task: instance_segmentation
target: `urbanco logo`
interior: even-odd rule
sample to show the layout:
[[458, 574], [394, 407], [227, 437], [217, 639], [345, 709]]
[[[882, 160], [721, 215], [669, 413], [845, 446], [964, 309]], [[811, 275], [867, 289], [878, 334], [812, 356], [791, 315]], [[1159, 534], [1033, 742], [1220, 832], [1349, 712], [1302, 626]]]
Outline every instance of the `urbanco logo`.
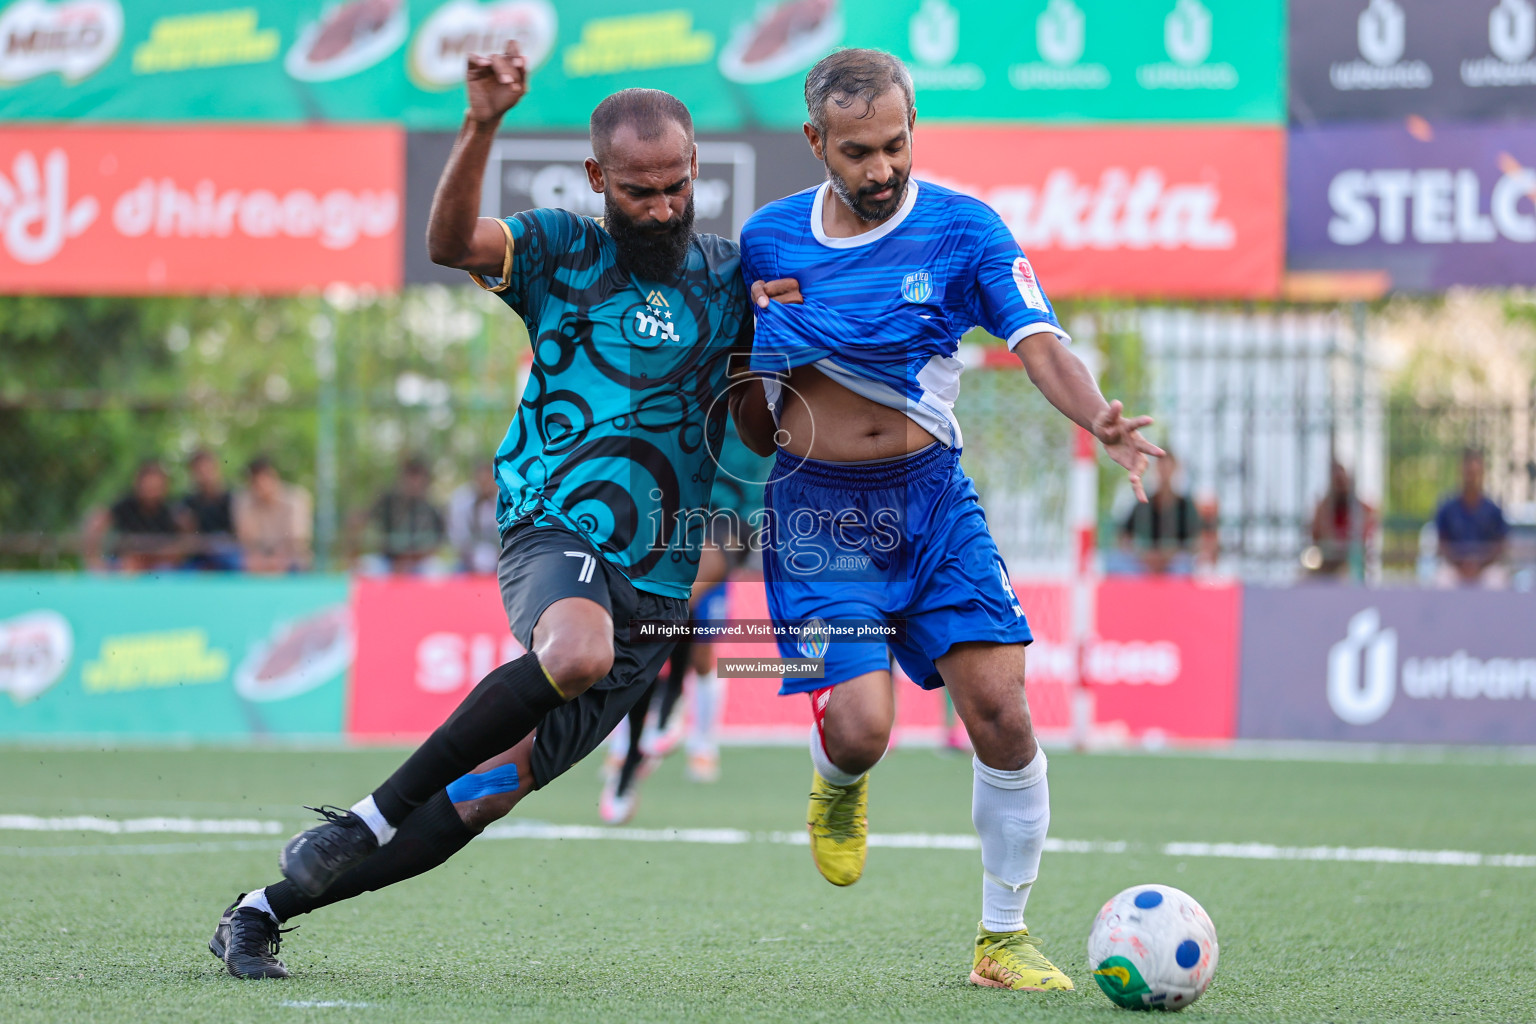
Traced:
[[908, 21], [908, 44], [916, 63], [910, 69], [915, 85], [920, 89], [977, 90], [985, 85], [985, 74], [979, 65], [970, 62], [954, 63], [959, 50], [961, 28], [960, 13], [948, 0], [925, 0]]
[[1357, 45], [1361, 56], [1378, 67], [1386, 67], [1396, 63], [1403, 56], [1406, 34], [1406, 19], [1402, 8], [1392, 0], [1372, 0], [1357, 19]]
[[1207, 62], [1213, 44], [1213, 17], [1210, 10], [1198, 0], [1177, 0], [1164, 19], [1164, 49], [1170, 61], [1141, 65], [1136, 70], [1137, 83], [1144, 89], [1193, 89], [1230, 90], [1238, 85], [1238, 74], [1234, 66], [1226, 62]]
[[1407, 20], [1403, 8], [1394, 0], [1370, 0], [1357, 19], [1356, 44], [1362, 59], [1336, 63], [1330, 66], [1329, 74], [1331, 86], [1340, 91], [1429, 88], [1434, 74], [1423, 60], [1403, 60], [1407, 39]]
[[1208, 57], [1211, 47], [1211, 31], [1212, 17], [1209, 10], [1197, 0], [1178, 0], [1173, 10], [1166, 16], [1164, 24], [1164, 44], [1169, 57], [1179, 64], [1188, 67], [1200, 64]]
[[1463, 84], [1474, 88], [1516, 86], [1536, 86], [1536, 62], [1530, 59], [1536, 51], [1536, 4], [1531, 0], [1500, 0], [1489, 13], [1489, 47], [1493, 56], [1464, 60], [1459, 68]]
[[1085, 44], [1085, 16], [1072, 0], [1051, 0], [1036, 20], [1036, 44], [1041, 57], [1050, 64], [1060, 67], [1074, 64], [1081, 58]]
[[1369, 724], [1382, 718], [1391, 707], [1396, 693], [1397, 651], [1397, 630], [1382, 628], [1380, 612], [1375, 608], [1367, 608], [1354, 615], [1349, 621], [1344, 639], [1330, 648], [1327, 665], [1327, 697], [1331, 708], [1340, 719], [1352, 725]]
[[1042, 61], [1011, 65], [1009, 72], [1010, 83], [1018, 90], [1059, 89], [1101, 90], [1108, 87], [1110, 80], [1109, 68], [1100, 63], [1079, 63], [1085, 50], [1087, 37], [1086, 16], [1073, 0], [1050, 0], [1035, 20], [1035, 44]]

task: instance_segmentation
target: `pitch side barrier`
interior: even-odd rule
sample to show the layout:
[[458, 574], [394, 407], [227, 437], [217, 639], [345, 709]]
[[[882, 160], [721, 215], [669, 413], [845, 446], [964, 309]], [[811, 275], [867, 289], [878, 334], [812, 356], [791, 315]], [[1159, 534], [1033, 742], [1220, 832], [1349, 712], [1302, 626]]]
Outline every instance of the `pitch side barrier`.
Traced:
[[[435, 728], [485, 672], [523, 651], [508, 633], [494, 578], [144, 577], [20, 574], [0, 577], [0, 741], [93, 738], [176, 742], [324, 738], [369, 742], [412, 740]], [[1189, 579], [1108, 576], [1096, 587], [1095, 630], [1080, 659], [1094, 703], [1094, 743], [1219, 744], [1241, 739], [1458, 744], [1536, 744], [1536, 593], [1374, 589], [1323, 585], [1271, 588]], [[814, 679], [815, 642], [882, 642], [878, 637], [801, 632], [782, 650], [759, 580], [732, 581], [725, 616], [699, 627], [732, 669], [722, 729], [726, 742], [803, 742], [810, 719], [808, 700], [778, 697], [779, 670]], [[1064, 578], [1014, 581], [1036, 639], [1028, 651], [1028, 693], [1036, 726], [1048, 741], [1068, 739], [1077, 657], [1069, 641], [1070, 589]], [[900, 742], [938, 742], [946, 727], [942, 691], [924, 691], [899, 678], [897, 724]]]

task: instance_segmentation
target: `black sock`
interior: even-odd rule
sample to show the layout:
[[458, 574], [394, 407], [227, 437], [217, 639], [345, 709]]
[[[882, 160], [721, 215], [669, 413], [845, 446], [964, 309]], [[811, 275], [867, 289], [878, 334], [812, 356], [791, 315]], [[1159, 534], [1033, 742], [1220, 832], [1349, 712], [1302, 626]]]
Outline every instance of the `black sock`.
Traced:
[[526, 737], [546, 714], [566, 701], [545, 673], [535, 654], [531, 651], [489, 673], [431, 736], [372, 795], [379, 811], [390, 824], [398, 827], [414, 809], [486, 760], [509, 749]]
[[444, 789], [409, 814], [399, 826], [393, 840], [381, 847], [360, 865], [346, 872], [319, 897], [310, 897], [286, 879], [265, 887], [265, 894], [274, 914], [282, 921], [369, 891], [374, 891], [415, 876], [438, 866], [467, 845], [477, 833], [464, 824]]
[[658, 711], [658, 730], [665, 731], [683, 690], [685, 678], [690, 665], [694, 643], [692, 637], [685, 637], [677, 643], [669, 660], [667, 671], [655, 688], [659, 698]]
[[653, 681], [628, 714], [628, 742], [625, 759], [621, 767], [616, 792], [621, 795], [628, 792], [637, 771], [643, 759], [642, 738], [645, 722], [652, 700], [661, 683]]

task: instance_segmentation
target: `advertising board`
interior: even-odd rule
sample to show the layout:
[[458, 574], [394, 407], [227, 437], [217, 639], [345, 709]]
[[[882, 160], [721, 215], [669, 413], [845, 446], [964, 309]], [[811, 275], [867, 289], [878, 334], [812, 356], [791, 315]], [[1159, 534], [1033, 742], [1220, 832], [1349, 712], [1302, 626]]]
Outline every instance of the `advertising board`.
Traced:
[[1453, 285], [1515, 285], [1536, 283], [1536, 120], [1485, 125], [1429, 123], [1421, 119], [1404, 123], [1373, 125], [1334, 125], [1293, 130], [1289, 145], [1288, 264], [1293, 270], [1385, 270], [1393, 287], [1402, 290], [1440, 290]]
[[1278, 291], [1282, 269], [1284, 137], [1277, 129], [1184, 128], [1062, 129], [1035, 127], [995, 128], [925, 127], [920, 121], [914, 142], [915, 175], [979, 197], [997, 210], [1036, 266], [1048, 295], [1205, 298], [1274, 296]]
[[201, 740], [287, 736], [339, 736], [354, 639], [345, 578], [320, 576], [267, 579], [228, 577], [115, 578], [29, 575], [0, 580], [0, 737], [153, 737]]
[[395, 122], [417, 129], [454, 129], [462, 118], [464, 61], [469, 54], [497, 51], [514, 38], [530, 63], [533, 86], [514, 117], [526, 128], [583, 128], [595, 103], [621, 87], [665, 88], [688, 104], [700, 130], [797, 129], [804, 119], [803, 78], [815, 61], [839, 47], [879, 47], [901, 56], [911, 66], [924, 118], [966, 121], [1070, 120], [1208, 120], [1279, 124], [1284, 118], [1284, 0], [776, 0], [753, 4], [706, 3], [701, 0], [341, 0], [8, 0], [0, 9], [0, 120]]
[[1250, 587], [1245, 592], [1238, 735], [1243, 738], [1406, 742], [1457, 744], [1533, 744], [1536, 736], [1536, 595], [1475, 590], [1374, 590], [1340, 587], [1273, 589]]
[[389, 289], [400, 283], [404, 134], [394, 129], [298, 128], [193, 129], [149, 128], [10, 128], [0, 129], [0, 293], [132, 295], [218, 291], [293, 292], [338, 282]]

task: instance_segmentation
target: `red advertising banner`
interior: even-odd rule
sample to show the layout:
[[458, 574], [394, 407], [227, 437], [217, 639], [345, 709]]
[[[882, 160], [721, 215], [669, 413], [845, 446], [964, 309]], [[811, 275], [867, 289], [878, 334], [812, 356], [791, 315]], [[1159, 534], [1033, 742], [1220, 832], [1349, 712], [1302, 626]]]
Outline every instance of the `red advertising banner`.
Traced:
[[404, 134], [394, 129], [292, 129], [189, 130], [136, 129], [0, 129], [0, 293], [147, 294], [220, 291], [284, 293], [342, 283], [395, 289], [401, 280]]
[[920, 122], [914, 148], [916, 176], [975, 195], [996, 209], [1038, 268], [1047, 294], [1137, 297], [1266, 297], [1278, 294], [1283, 266], [1284, 220], [1284, 134], [1279, 129], [1157, 128], [1101, 130], [1075, 129], [923, 127]]
[[1237, 687], [1241, 622], [1241, 588], [1235, 584], [1209, 584], [1185, 578], [1108, 577], [1098, 585], [1097, 639], [1088, 649], [1085, 666], [1095, 702], [1095, 722], [1099, 728], [1140, 740], [1162, 737], [1172, 740], [1223, 740], [1235, 737], [1237, 720]]
[[[1235, 737], [1242, 588], [1232, 584], [1205, 584], [1182, 578], [1109, 577], [1098, 586], [1097, 638], [1088, 648], [1086, 665], [1094, 698], [1096, 731], [1127, 740], [1218, 741]], [[1070, 735], [1074, 651], [1068, 646], [1070, 591], [1062, 582], [1014, 581], [1036, 641], [1027, 650], [1027, 693], [1035, 730], [1048, 740], [1063, 741]], [[743, 741], [798, 738], [811, 720], [805, 698], [776, 697], [777, 680], [732, 680], [723, 725], [726, 735]], [[922, 691], [902, 678], [896, 687], [898, 738], [938, 739], [944, 724], [943, 693]], [[731, 585], [731, 618], [767, 618], [763, 584], [740, 582]], [[730, 644], [718, 649], [723, 656], [749, 657], [775, 654], [766, 644]]]
[[[1237, 585], [1208, 585], [1187, 579], [1108, 578], [1097, 593], [1099, 637], [1086, 656], [1099, 728], [1129, 740], [1210, 741], [1235, 736], [1241, 590]], [[419, 738], [441, 723], [485, 673], [524, 650], [510, 635], [494, 577], [434, 579], [361, 577], [354, 584], [354, 617], [357, 639], [347, 733], [353, 740], [382, 741]], [[1037, 641], [1028, 648], [1028, 695], [1035, 727], [1046, 739], [1063, 740], [1068, 736], [1073, 655], [1067, 644], [1069, 591], [1061, 582], [1016, 582]], [[778, 679], [731, 679], [722, 722], [723, 736], [739, 742], [800, 741], [811, 721], [807, 697], [778, 697]], [[897, 739], [937, 740], [944, 725], [943, 692], [920, 690], [902, 678], [897, 688]], [[766, 596], [760, 580], [730, 583], [728, 620], [767, 620]], [[717, 645], [717, 655], [735, 657], [776, 656], [773, 644], [729, 643]]]
[[524, 650], [510, 634], [495, 577], [485, 576], [430, 580], [405, 577], [356, 579], [353, 590], [354, 618], [357, 640], [350, 704], [345, 726], [349, 738], [373, 741], [420, 738], [442, 722], [482, 677], [498, 665], [521, 655]]

